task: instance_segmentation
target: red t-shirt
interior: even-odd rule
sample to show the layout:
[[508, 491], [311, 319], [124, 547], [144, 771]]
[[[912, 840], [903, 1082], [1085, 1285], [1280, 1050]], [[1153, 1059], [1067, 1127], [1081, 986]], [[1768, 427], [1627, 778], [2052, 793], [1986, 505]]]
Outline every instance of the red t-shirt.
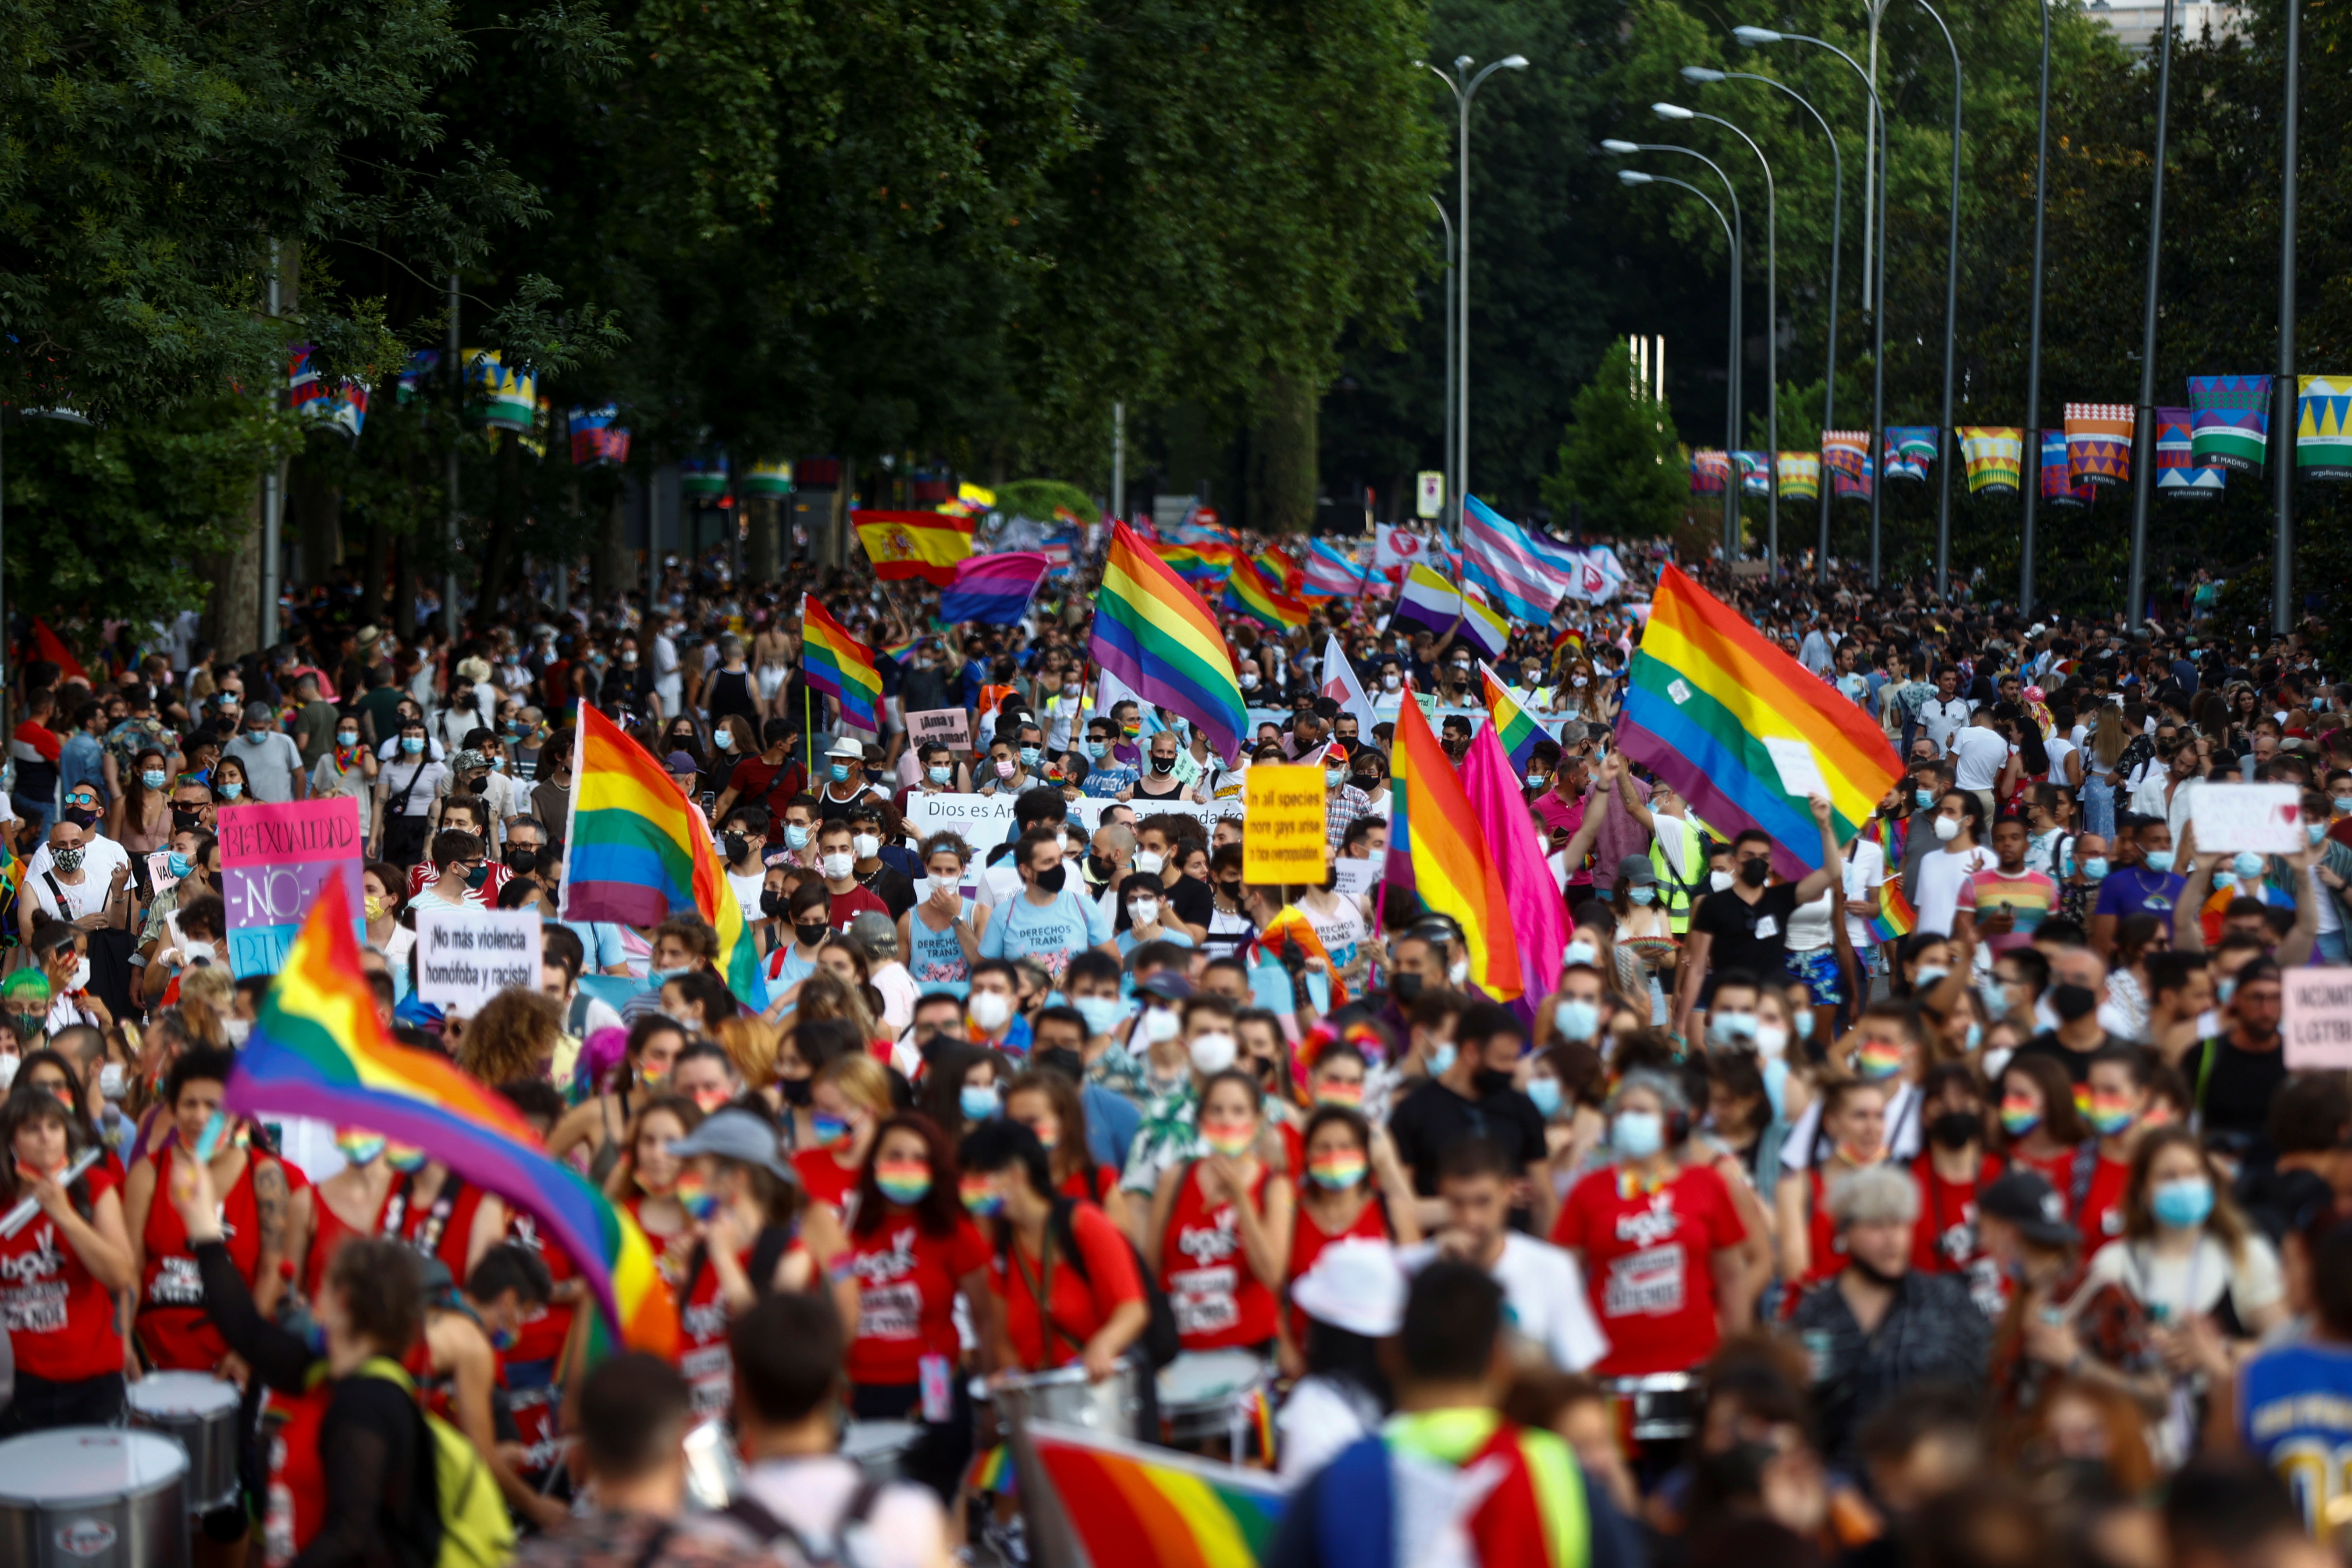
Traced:
[[793, 758], [773, 766], [759, 757], [747, 757], [738, 762], [729, 774], [726, 786], [735, 792], [738, 804], [760, 805], [769, 811], [773, 824], [770, 834], [774, 846], [782, 847], [783, 813], [793, 798], [807, 789], [806, 774], [800, 763]]
[[[2082, 1237], [2083, 1256], [2087, 1257], [2105, 1243], [2124, 1235], [2123, 1204], [2130, 1170], [2130, 1161], [2111, 1161], [2103, 1155], [2096, 1160], [2086, 1196], [2075, 1221]], [[2062, 1188], [2071, 1202], [2071, 1170], [2068, 1186]]]
[[[502, 1366], [515, 1366], [552, 1360], [561, 1353], [571, 1329], [576, 1308], [566, 1302], [551, 1302], [540, 1307], [525, 1309], [512, 1344], [499, 1356]], [[537, 1255], [549, 1272], [551, 1285], [559, 1285], [578, 1276], [568, 1253], [540, 1234], [536, 1217], [518, 1211], [509, 1214], [507, 1240]]]
[[1974, 1180], [1950, 1183], [1936, 1173], [1931, 1158], [1922, 1155], [1915, 1165], [1914, 1175], [1920, 1193], [1920, 1215], [1913, 1229], [1912, 1268], [1923, 1274], [1962, 1272], [1982, 1252], [1976, 1230], [1976, 1195], [2001, 1173], [2001, 1163], [1987, 1153]]
[[[89, 1271], [75, 1247], [47, 1214], [38, 1213], [12, 1237], [0, 1238], [0, 1323], [5, 1323], [16, 1368], [54, 1382], [78, 1381], [122, 1370], [122, 1348], [111, 1294]], [[80, 1179], [94, 1212], [100, 1199], [120, 1184], [101, 1163]]]
[[1714, 1252], [1744, 1241], [1747, 1229], [1721, 1177], [1707, 1166], [1685, 1167], [1654, 1192], [1644, 1192], [1615, 1166], [1592, 1172], [1570, 1191], [1551, 1235], [1556, 1244], [1580, 1250], [1588, 1294], [1610, 1343], [1610, 1353], [1593, 1369], [1599, 1376], [1623, 1376], [1689, 1370], [1712, 1353], [1720, 1338], [1712, 1268]]
[[[1071, 1363], [1119, 1306], [1145, 1299], [1133, 1252], [1125, 1237], [1099, 1208], [1080, 1203], [1070, 1213], [1072, 1234], [1084, 1266], [1084, 1277], [1066, 1260], [1056, 1258], [1049, 1288], [1044, 1285], [1040, 1262], [1015, 1237], [1009, 1253], [994, 1254], [990, 1262], [992, 1285], [1004, 1315], [1005, 1330], [1020, 1368], [1035, 1371]], [[1055, 1329], [1048, 1340], [1035, 1291], [1047, 1289], [1045, 1310]]]
[[828, 921], [835, 931], [846, 931], [856, 915], [870, 911], [893, 919], [888, 906], [865, 886], [855, 886], [846, 893], [828, 893]]
[[2008, 1165], [2013, 1169], [2029, 1169], [2038, 1172], [2052, 1184], [2066, 1206], [2071, 1218], [2074, 1207], [2073, 1178], [2075, 1158], [2074, 1150], [2066, 1148], [2045, 1159], [2035, 1159], [2012, 1152], [2008, 1157]]
[[940, 1354], [954, 1362], [961, 1347], [953, 1318], [953, 1301], [958, 1280], [990, 1262], [990, 1249], [971, 1221], [959, 1217], [953, 1231], [944, 1237], [929, 1234], [913, 1216], [886, 1219], [871, 1232], [851, 1234], [846, 1253], [835, 1266], [835, 1274], [855, 1277], [860, 1289], [856, 1334], [847, 1354], [848, 1375], [853, 1384], [898, 1387], [919, 1382], [920, 1359], [927, 1354]]
[[845, 1209], [849, 1194], [856, 1189], [860, 1172], [857, 1166], [843, 1166], [835, 1160], [832, 1150], [820, 1148], [799, 1151], [793, 1155], [793, 1163], [810, 1200], [826, 1204], [837, 1210]]
[[[495, 909], [498, 896], [511, 877], [510, 871], [494, 853], [486, 851], [487, 874], [482, 888], [468, 890], [468, 903], [478, 899], [484, 907]], [[438, 879], [439, 868], [427, 863], [421, 862], [409, 869], [407, 892], [412, 901], [423, 895], [429, 885]]]
[[1084, 1202], [1099, 1204], [1102, 1196], [1117, 1191], [1119, 1176], [1118, 1168], [1106, 1164], [1093, 1167], [1090, 1171], [1085, 1167], [1075, 1170], [1060, 1184], [1058, 1191], [1062, 1195]]
[[[1387, 1241], [1393, 1240], [1385, 1210], [1376, 1195], [1365, 1203], [1354, 1220], [1338, 1233], [1327, 1233], [1311, 1215], [1304, 1201], [1296, 1207], [1286, 1294], [1311, 1268], [1322, 1251], [1333, 1243], [1351, 1237]], [[1290, 1331], [1294, 1345], [1304, 1346], [1307, 1333], [1307, 1315], [1294, 1305], [1288, 1309]]]
[[[175, 1143], [167, 1142], [154, 1152], [155, 1187], [142, 1237], [146, 1258], [134, 1330], [156, 1369], [211, 1372], [228, 1350], [226, 1342], [206, 1315], [203, 1283], [178, 1211], [169, 1199], [173, 1160], [183, 1157]], [[241, 1276], [253, 1286], [259, 1261], [260, 1230], [253, 1179], [257, 1156], [248, 1151], [241, 1173], [220, 1201], [223, 1240]]]
[[[1178, 1188], [1159, 1260], [1161, 1284], [1170, 1300], [1183, 1348], [1188, 1351], [1257, 1346], [1276, 1336], [1279, 1310], [1273, 1294], [1248, 1266], [1234, 1203], [1226, 1196], [1212, 1205], [1202, 1190], [1207, 1173], [1197, 1165], [1186, 1171]], [[1269, 1172], [1261, 1164], [1248, 1196], [1262, 1215]]]

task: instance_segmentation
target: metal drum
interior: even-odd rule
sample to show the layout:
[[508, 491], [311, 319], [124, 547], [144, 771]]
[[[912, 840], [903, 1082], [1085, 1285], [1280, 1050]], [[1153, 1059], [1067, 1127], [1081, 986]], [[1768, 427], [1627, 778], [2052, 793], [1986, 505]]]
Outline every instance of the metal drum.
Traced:
[[239, 1392], [235, 1384], [194, 1371], [156, 1372], [128, 1386], [126, 1400], [131, 1425], [177, 1439], [188, 1456], [189, 1472], [186, 1486], [191, 1511], [201, 1514], [236, 1503], [240, 1487], [237, 1433]]
[[724, 1422], [712, 1419], [691, 1429], [684, 1442], [687, 1468], [687, 1487], [690, 1508], [712, 1511], [723, 1510], [732, 1499], [744, 1472], [739, 1453]]
[[1618, 1405], [1622, 1427], [1635, 1443], [1677, 1442], [1696, 1431], [1704, 1416], [1705, 1389], [1702, 1379], [1691, 1373], [1664, 1373], [1605, 1380], [1603, 1386]]
[[866, 1478], [880, 1482], [905, 1479], [903, 1465], [906, 1454], [922, 1436], [923, 1428], [919, 1423], [898, 1420], [851, 1421], [845, 1429], [838, 1449], [840, 1456], [856, 1464]]
[[1245, 1454], [1249, 1425], [1248, 1400], [1265, 1382], [1268, 1365], [1260, 1356], [1242, 1349], [1181, 1353], [1158, 1373], [1159, 1404], [1168, 1442], [1177, 1447], [1193, 1447], [1204, 1442], [1222, 1439], [1227, 1444], [1233, 1462], [1239, 1463]]
[[992, 1394], [997, 1417], [1003, 1425], [1015, 1428], [1031, 1419], [1045, 1419], [1080, 1426], [1118, 1437], [1134, 1437], [1139, 1400], [1135, 1369], [1130, 1362], [1122, 1361], [1112, 1375], [1098, 1383], [1090, 1382], [1083, 1367], [1076, 1364], [1041, 1373], [1018, 1374], [997, 1384]]
[[175, 1440], [152, 1432], [98, 1427], [64, 1427], [0, 1441], [0, 1563], [14, 1568], [186, 1568], [190, 1550], [187, 1454]]

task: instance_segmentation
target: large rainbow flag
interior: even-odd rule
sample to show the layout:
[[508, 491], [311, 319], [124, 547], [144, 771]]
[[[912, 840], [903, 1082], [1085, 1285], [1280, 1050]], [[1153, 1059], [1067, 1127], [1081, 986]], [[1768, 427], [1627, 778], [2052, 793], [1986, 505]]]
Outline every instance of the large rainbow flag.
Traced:
[[1488, 849], [1461, 779], [1414, 700], [1400, 705], [1392, 758], [1391, 810], [1384, 878], [1393, 885], [1414, 889], [1429, 910], [1451, 917], [1461, 926], [1468, 947], [1471, 982], [1497, 1000], [1509, 1001], [1524, 994], [1521, 965], [1500, 865]]
[[1296, 631], [1305, 626], [1310, 613], [1307, 606], [1256, 560], [1237, 552], [1234, 553], [1223, 604], [1223, 607], [1244, 614], [1277, 634]]
[[340, 881], [328, 880], [277, 976], [226, 1086], [225, 1106], [236, 1115], [293, 1115], [358, 1127], [425, 1151], [467, 1180], [534, 1216], [572, 1259], [621, 1342], [667, 1357], [675, 1352], [678, 1319], [647, 1240], [635, 1223], [572, 1171], [548, 1157], [536, 1132], [509, 1101], [436, 1053], [401, 1046], [390, 1039], [377, 1017], [374, 994], [360, 967], [350, 908]]
[[845, 725], [878, 734], [882, 685], [872, 651], [833, 617], [813, 595], [803, 595], [802, 661], [808, 688], [837, 700]]
[[1089, 644], [1089, 657], [1147, 702], [1179, 713], [1203, 731], [1213, 750], [1229, 763], [1237, 755], [1248, 720], [1230, 650], [1213, 615], [1200, 596], [1125, 523], [1117, 523], [1108, 550]]
[[1744, 617], [1706, 594], [1675, 566], [1664, 566], [1651, 616], [1631, 669], [1630, 689], [1617, 732], [1624, 753], [1649, 768], [1687, 799], [1704, 819], [1727, 836], [1755, 826], [1773, 837], [1775, 867], [1792, 879], [1821, 865], [1821, 842], [1802, 788], [1792, 788], [1788, 779], [1818, 772], [1832, 805], [1833, 825], [1841, 842], [1861, 830], [1902, 771], [1889, 742], [1866, 714], [1763, 637]]
[[567, 828], [562, 919], [646, 927], [677, 915], [696, 914], [714, 927], [719, 942], [718, 971], [738, 996], [755, 1008], [764, 1006], [765, 994], [756, 946], [713, 844], [708, 820], [663, 770], [658, 762], [592, 706], [583, 703], [574, 741], [572, 803]]
[[1083, 1428], [1043, 1422], [1031, 1424], [1026, 1436], [1051, 1491], [1092, 1563], [1129, 1568], [1255, 1568], [1269, 1552], [1287, 1496], [1282, 1484], [1268, 1474], [1103, 1437]]
[[1512, 696], [1509, 688], [1483, 659], [1478, 666], [1485, 699], [1498, 740], [1516, 769], [1523, 775], [1536, 743], [1550, 736]]

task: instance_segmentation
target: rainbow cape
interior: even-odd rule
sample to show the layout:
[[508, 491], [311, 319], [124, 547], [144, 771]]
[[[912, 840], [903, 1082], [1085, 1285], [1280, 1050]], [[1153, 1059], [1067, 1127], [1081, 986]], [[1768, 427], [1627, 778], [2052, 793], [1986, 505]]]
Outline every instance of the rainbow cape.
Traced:
[[1303, 628], [1308, 617], [1308, 607], [1250, 557], [1234, 554], [1223, 603], [1224, 608], [1240, 611], [1273, 631], [1286, 632]]
[[1091, 1561], [1128, 1568], [1255, 1568], [1270, 1551], [1286, 1498], [1285, 1487], [1268, 1474], [1096, 1436], [1084, 1428], [1037, 1421], [1028, 1430], [1039, 1468]]
[[1499, 862], [1489, 851], [1461, 780], [1414, 700], [1400, 706], [1392, 759], [1391, 813], [1384, 877], [1394, 885], [1414, 889], [1431, 910], [1449, 916], [1462, 927], [1469, 951], [1470, 980], [1496, 1000], [1509, 1001], [1524, 994], [1521, 964]]
[[1251, 944], [1278, 959], [1294, 951], [1300, 958], [1318, 959], [1324, 963], [1329, 984], [1331, 1010], [1346, 1005], [1350, 995], [1328, 952], [1317, 934], [1310, 919], [1297, 904], [1287, 904], [1272, 918]]
[[583, 703], [575, 732], [573, 771], [575, 783], [568, 827], [562, 918], [569, 921], [605, 921], [630, 926], [651, 926], [676, 914], [696, 914], [711, 925], [719, 940], [718, 971], [736, 994], [756, 1009], [764, 1005], [765, 992], [754, 941], [714, 847], [707, 820], [649, 754], [593, 708]]
[[511, 1103], [436, 1053], [403, 1047], [391, 1040], [378, 1020], [373, 993], [360, 968], [352, 917], [341, 883], [329, 879], [286, 958], [226, 1086], [225, 1105], [236, 1115], [297, 1115], [361, 1128], [423, 1150], [462, 1177], [531, 1215], [572, 1259], [621, 1342], [667, 1357], [675, 1352], [678, 1317], [647, 1241], [636, 1224], [578, 1175], [548, 1157], [537, 1134]]
[[1515, 769], [1524, 775], [1535, 744], [1549, 735], [1511, 696], [1507, 687], [1483, 659], [1478, 667], [1493, 726]]
[[1618, 734], [1622, 752], [1667, 782], [1727, 837], [1754, 826], [1772, 837], [1776, 868], [1792, 879], [1819, 866], [1822, 847], [1802, 789], [1790, 787], [1785, 774], [1818, 773], [1831, 802], [1832, 824], [1841, 843], [1861, 829], [1902, 772], [1890, 744], [1865, 713], [1765, 639], [1744, 617], [1707, 595], [1670, 563], [1663, 567], [1651, 616], [1635, 656]]
[[1229, 762], [1237, 755], [1248, 721], [1231, 653], [1213, 615], [1201, 597], [1125, 523], [1116, 523], [1106, 557], [1088, 647], [1089, 657], [1147, 702], [1179, 713], [1203, 731], [1213, 751]]
[[844, 724], [878, 735], [882, 684], [871, 651], [832, 617], [813, 595], [803, 595], [802, 661], [807, 683], [811, 689], [834, 698], [839, 704]]

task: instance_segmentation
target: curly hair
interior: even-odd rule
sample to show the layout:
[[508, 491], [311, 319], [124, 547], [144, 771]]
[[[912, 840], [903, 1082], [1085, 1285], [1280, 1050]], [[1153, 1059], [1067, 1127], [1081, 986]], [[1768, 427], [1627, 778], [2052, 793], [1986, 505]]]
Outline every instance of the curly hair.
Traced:
[[465, 1026], [456, 1052], [459, 1068], [480, 1083], [493, 1086], [513, 1080], [543, 1078], [563, 1030], [563, 1014], [556, 1001], [535, 990], [509, 989], [499, 993]]

